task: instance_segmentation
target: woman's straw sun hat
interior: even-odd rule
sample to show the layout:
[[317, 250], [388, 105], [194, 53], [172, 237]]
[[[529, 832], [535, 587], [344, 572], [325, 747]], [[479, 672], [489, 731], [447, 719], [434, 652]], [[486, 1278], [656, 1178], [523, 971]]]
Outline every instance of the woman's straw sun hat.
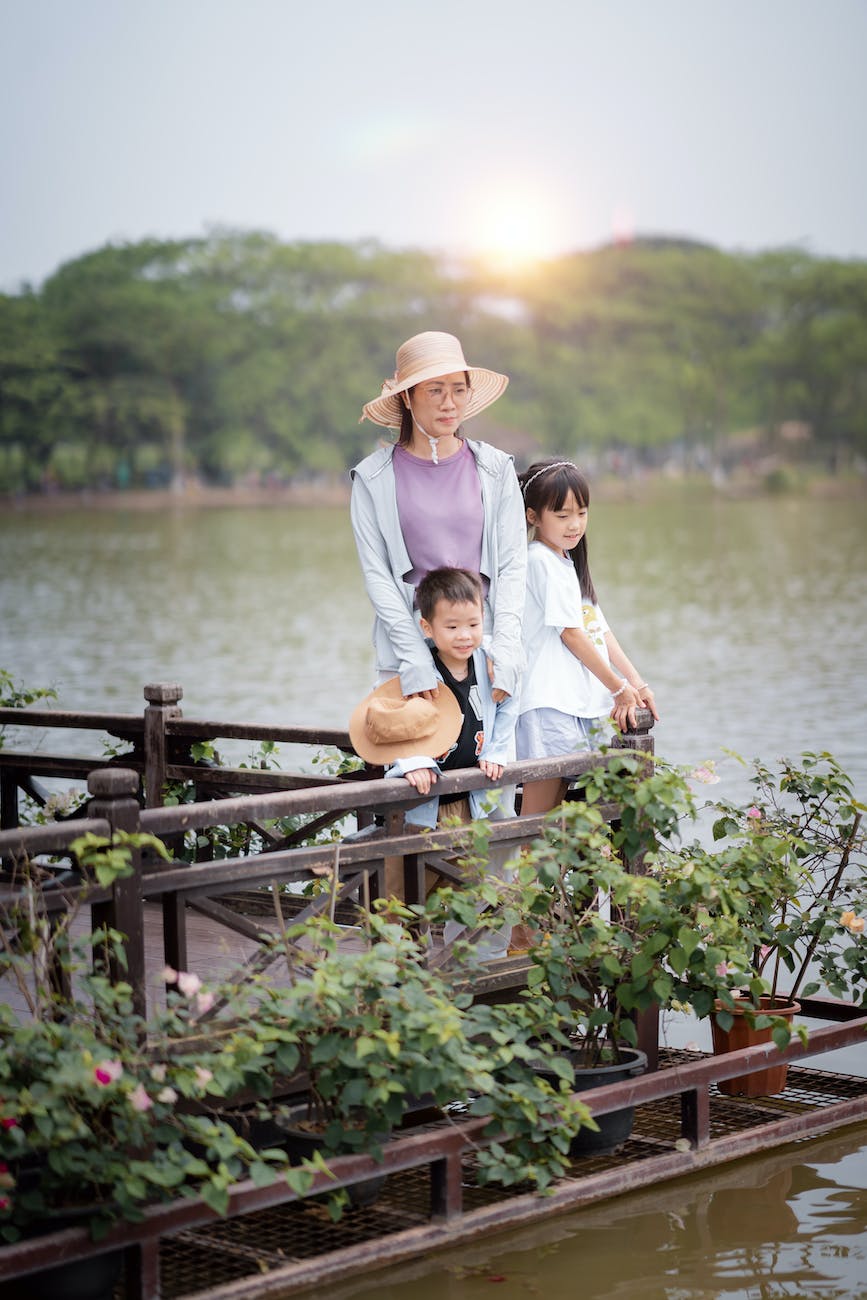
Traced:
[[399, 395], [421, 382], [461, 371], [469, 372], [470, 392], [463, 418], [467, 419], [483, 410], [501, 395], [509, 382], [507, 376], [482, 368], [470, 366], [466, 361], [459, 340], [451, 334], [435, 331], [427, 331], [414, 336], [402, 344], [397, 352], [394, 378], [383, 381], [382, 395], [364, 405], [361, 417], [388, 428], [399, 428], [404, 405]]
[[435, 759], [448, 752], [460, 734], [463, 718], [457, 699], [451, 690], [441, 684], [434, 702], [418, 696], [405, 699], [402, 694], [399, 676], [395, 676], [373, 690], [354, 710], [348, 728], [351, 742], [356, 753], [369, 764], [387, 765], [397, 759], [423, 755]]

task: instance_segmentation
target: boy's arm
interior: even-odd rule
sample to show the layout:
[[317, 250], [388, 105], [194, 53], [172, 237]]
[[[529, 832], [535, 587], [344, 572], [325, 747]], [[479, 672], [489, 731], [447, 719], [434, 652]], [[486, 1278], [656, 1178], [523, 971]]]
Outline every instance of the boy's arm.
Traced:
[[[513, 740], [519, 712], [520, 700], [519, 694], [508, 697], [496, 705], [493, 728], [490, 736], [486, 736], [479, 759], [479, 766], [483, 761], [502, 767], [513, 757]], [[498, 779], [501, 772], [491, 779]]]
[[427, 795], [435, 782], [440, 769], [434, 759], [421, 755], [399, 759], [387, 768], [385, 775], [389, 778], [395, 778], [404, 777], [421, 795]]

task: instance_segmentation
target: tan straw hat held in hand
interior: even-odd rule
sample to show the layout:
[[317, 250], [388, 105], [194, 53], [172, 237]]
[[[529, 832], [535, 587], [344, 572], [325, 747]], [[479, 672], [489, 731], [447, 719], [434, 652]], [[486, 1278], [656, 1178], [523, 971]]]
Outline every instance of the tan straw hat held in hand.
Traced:
[[501, 395], [509, 382], [507, 376], [482, 368], [472, 367], [466, 362], [460, 341], [451, 334], [429, 330], [414, 336], [402, 344], [397, 352], [394, 378], [383, 381], [381, 396], [364, 405], [361, 420], [365, 418], [385, 427], [400, 428], [403, 405], [400, 394], [422, 382], [462, 371], [469, 372], [470, 393], [463, 419], [467, 419], [483, 410]]
[[432, 702], [417, 696], [407, 699], [402, 696], [399, 677], [395, 676], [372, 691], [354, 710], [349, 723], [349, 735], [356, 753], [369, 764], [386, 765], [400, 758], [419, 756], [438, 758], [445, 754], [457, 740], [462, 727], [462, 713], [457, 700], [451, 690], [441, 684], [436, 700]]

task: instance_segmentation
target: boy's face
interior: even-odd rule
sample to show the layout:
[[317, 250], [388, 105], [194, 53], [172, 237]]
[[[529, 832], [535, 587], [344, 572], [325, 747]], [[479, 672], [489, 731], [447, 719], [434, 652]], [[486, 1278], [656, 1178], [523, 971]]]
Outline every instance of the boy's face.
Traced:
[[472, 601], [451, 602], [441, 598], [436, 604], [431, 620], [421, 619], [421, 625], [425, 635], [431, 638], [442, 656], [461, 662], [466, 662], [481, 644], [483, 636], [483, 613], [480, 603]]

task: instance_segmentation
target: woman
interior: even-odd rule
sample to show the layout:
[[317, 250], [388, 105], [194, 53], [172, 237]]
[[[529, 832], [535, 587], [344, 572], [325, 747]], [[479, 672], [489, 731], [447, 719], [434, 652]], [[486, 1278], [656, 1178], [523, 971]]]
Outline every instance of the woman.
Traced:
[[496, 702], [517, 693], [523, 661], [521, 630], [525, 594], [526, 540], [522, 499], [511, 457], [486, 444], [463, 438], [462, 423], [497, 400], [509, 382], [506, 376], [467, 364], [459, 340], [450, 334], [430, 331], [412, 337], [397, 350], [395, 378], [384, 382], [381, 396], [365, 404], [361, 417], [400, 431], [397, 445], [382, 446], [352, 470], [352, 523], [366, 587], [375, 611], [374, 640], [378, 681], [399, 673], [404, 695], [435, 696], [438, 687], [434, 666], [416, 619], [415, 588], [428, 571], [441, 567], [466, 568], [481, 575], [485, 591], [486, 642]]

